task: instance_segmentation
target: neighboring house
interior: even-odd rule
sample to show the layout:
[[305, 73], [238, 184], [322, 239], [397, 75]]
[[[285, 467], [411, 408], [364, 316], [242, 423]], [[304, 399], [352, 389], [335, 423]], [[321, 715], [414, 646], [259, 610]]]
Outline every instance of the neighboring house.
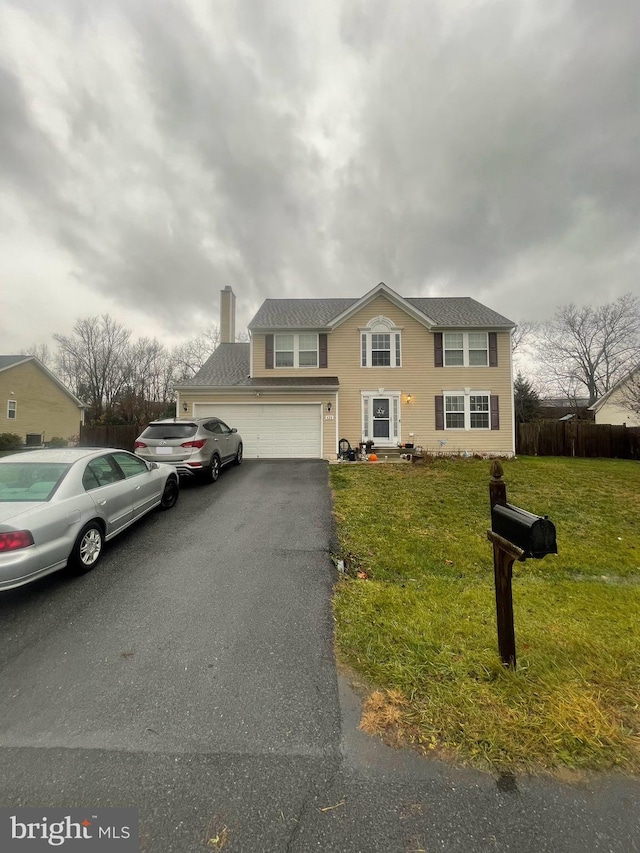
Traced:
[[595, 420], [597, 424], [624, 425], [631, 427], [640, 426], [640, 416], [624, 405], [629, 383], [632, 379], [637, 383], [640, 379], [640, 364], [601, 397], [590, 407], [590, 411], [595, 412]]
[[382, 282], [360, 298], [294, 299], [266, 299], [249, 325], [250, 343], [235, 343], [235, 296], [229, 286], [221, 292], [221, 344], [194, 378], [176, 386], [178, 416], [218, 416], [243, 435], [246, 457], [262, 458], [298, 457], [336, 459], [340, 439], [345, 438], [355, 447], [370, 438], [379, 451], [409, 442], [434, 452], [514, 454], [514, 437], [511, 332], [515, 323], [471, 298], [404, 298]]
[[80, 425], [84, 420], [84, 406], [37, 357], [26, 355], [0, 355], [0, 433], [19, 434], [24, 444], [37, 447], [55, 437], [68, 439], [79, 434]]
[[540, 400], [540, 417], [545, 420], [554, 420], [569, 421], [567, 420], [593, 421], [594, 417], [593, 412], [588, 408], [589, 398], [564, 398], [546, 398]]

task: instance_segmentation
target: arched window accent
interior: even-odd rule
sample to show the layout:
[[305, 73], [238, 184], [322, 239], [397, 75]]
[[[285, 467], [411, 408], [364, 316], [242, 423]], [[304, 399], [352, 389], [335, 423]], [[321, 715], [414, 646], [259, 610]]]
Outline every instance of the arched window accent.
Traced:
[[369, 321], [366, 327], [360, 330], [361, 342], [361, 367], [401, 367], [401, 330], [391, 320], [384, 316], [377, 316]]

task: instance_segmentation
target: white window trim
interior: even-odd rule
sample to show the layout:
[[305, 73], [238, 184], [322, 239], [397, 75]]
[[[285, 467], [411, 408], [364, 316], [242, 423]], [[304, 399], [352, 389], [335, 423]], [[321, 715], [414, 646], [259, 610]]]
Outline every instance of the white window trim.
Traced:
[[[443, 424], [445, 430], [461, 432], [463, 431], [474, 432], [491, 431], [491, 392], [483, 390], [473, 390], [469, 388], [464, 389], [443, 391]], [[447, 417], [446, 398], [451, 396], [464, 397], [464, 420], [465, 424], [464, 428], [458, 427], [447, 427]], [[488, 419], [488, 427], [471, 427], [470, 396], [483, 396], [488, 398], [488, 407], [487, 411]]]
[[[367, 369], [385, 369], [402, 368], [402, 330], [394, 325], [391, 320], [383, 316], [378, 316], [369, 321], [366, 327], [359, 329], [360, 336], [359, 353], [359, 366]], [[372, 334], [390, 334], [390, 365], [372, 365]], [[363, 351], [365, 356], [366, 364], [363, 364]], [[399, 360], [396, 356], [399, 348]], [[365, 346], [363, 349], [363, 337], [365, 341]]]
[[[319, 334], [312, 332], [292, 333], [294, 332], [281, 332], [274, 334], [273, 351], [273, 357], [274, 369], [318, 369], [320, 360], [319, 343]], [[280, 336], [293, 336], [293, 365], [283, 366], [276, 365], [278, 352], [277, 345], [277, 338]], [[316, 365], [299, 365], [300, 339], [301, 335], [313, 336], [315, 339]], [[290, 352], [290, 350], [280, 350], [280, 352]], [[311, 350], [304, 349], [304, 352], [310, 352]]]
[[[489, 333], [480, 331], [467, 332], [452, 331], [448, 332], [443, 332], [443, 366], [448, 367], [462, 367], [481, 368], [489, 366]], [[487, 356], [485, 364], [469, 364], [469, 334], [484, 334], [486, 337], [486, 352]], [[448, 365], [446, 359], [447, 354], [446, 341], [446, 336], [455, 334], [463, 334], [463, 364], [459, 365]], [[474, 351], [477, 351], [474, 347]]]
[[[17, 400], [7, 400], [7, 420], [13, 420], [17, 419]], [[10, 407], [13, 403], [13, 408]]]
[[368, 428], [371, 424], [371, 400], [377, 397], [390, 398], [390, 436], [388, 440], [378, 439], [377, 443], [379, 447], [388, 446], [394, 446], [399, 440], [402, 428], [401, 423], [401, 408], [400, 406], [401, 394], [400, 390], [390, 390], [377, 388], [377, 390], [361, 390], [362, 433], [362, 441], [369, 439], [376, 441], [370, 433]]

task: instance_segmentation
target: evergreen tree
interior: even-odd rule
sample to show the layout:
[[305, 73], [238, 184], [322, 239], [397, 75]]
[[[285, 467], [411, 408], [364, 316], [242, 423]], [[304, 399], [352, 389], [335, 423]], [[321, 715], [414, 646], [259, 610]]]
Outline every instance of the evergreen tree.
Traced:
[[533, 421], [540, 417], [540, 400], [538, 394], [529, 381], [524, 378], [521, 372], [518, 372], [514, 385], [514, 402], [516, 423], [525, 423]]

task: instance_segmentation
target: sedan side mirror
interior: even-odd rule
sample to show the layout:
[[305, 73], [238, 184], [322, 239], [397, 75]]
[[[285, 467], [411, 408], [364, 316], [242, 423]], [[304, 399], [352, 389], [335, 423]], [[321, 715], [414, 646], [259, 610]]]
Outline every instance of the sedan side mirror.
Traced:
[[231, 433], [237, 433], [237, 428], [231, 428]]
[[150, 470], [155, 470], [159, 469], [159, 465], [156, 461], [152, 461], [147, 463], [148, 465]]

